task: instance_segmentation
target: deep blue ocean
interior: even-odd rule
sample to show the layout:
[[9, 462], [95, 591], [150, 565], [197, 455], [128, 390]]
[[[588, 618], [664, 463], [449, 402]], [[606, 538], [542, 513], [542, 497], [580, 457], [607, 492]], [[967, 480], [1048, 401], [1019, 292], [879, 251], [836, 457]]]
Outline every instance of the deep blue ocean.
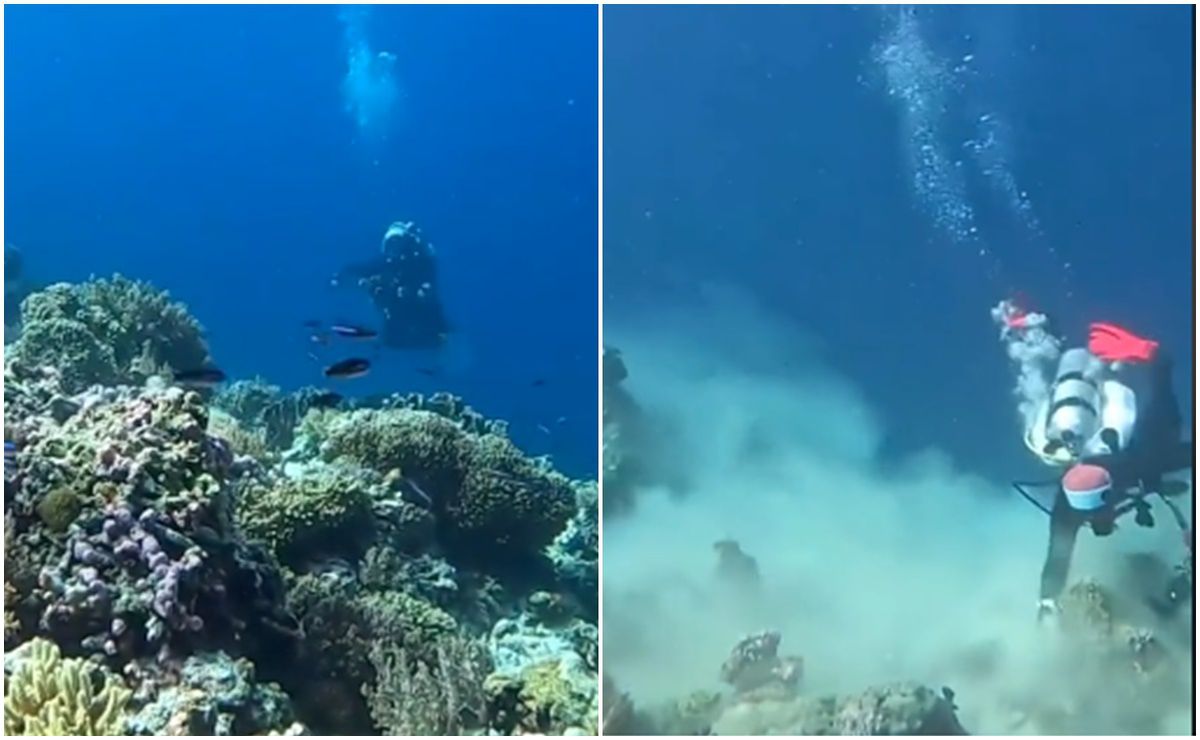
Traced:
[[1193, 9], [1185, 6], [920, 6], [910, 10], [866, 6], [606, 7], [604, 19], [605, 318], [643, 320], [644, 306], [689, 300], [703, 281], [727, 282], [755, 295], [771, 312], [822, 339], [835, 370], [849, 378], [882, 417], [891, 455], [933, 446], [949, 452], [962, 467], [1001, 481], [1037, 468], [1021, 445], [1013, 411], [1012, 374], [988, 310], [1005, 296], [1051, 315], [1068, 340], [1084, 343], [1089, 321], [1114, 321], [1159, 340], [1176, 357], [1176, 390], [1191, 425], [1193, 362]]
[[[257, 375], [286, 388], [322, 383], [321, 365], [311, 359], [306, 320], [373, 322], [376, 314], [364, 294], [330, 287], [330, 277], [347, 263], [371, 259], [392, 221], [414, 221], [437, 249], [445, 309], [455, 330], [448, 348], [438, 353], [380, 351], [370, 376], [332, 386], [344, 395], [449, 390], [489, 417], [509, 420], [512, 438], [529, 453], [551, 455], [560, 469], [577, 476], [595, 476], [597, 413], [597, 11], [595, 7], [379, 6], [352, 15], [334, 6], [26, 6], [5, 8], [5, 240], [23, 250], [30, 278], [45, 283], [118, 273], [151, 282], [186, 303], [205, 327], [215, 361], [235, 379]], [[355, 47], [391, 54], [390, 91], [358, 87], [377, 98], [364, 127], [347, 106], [346, 83]]]

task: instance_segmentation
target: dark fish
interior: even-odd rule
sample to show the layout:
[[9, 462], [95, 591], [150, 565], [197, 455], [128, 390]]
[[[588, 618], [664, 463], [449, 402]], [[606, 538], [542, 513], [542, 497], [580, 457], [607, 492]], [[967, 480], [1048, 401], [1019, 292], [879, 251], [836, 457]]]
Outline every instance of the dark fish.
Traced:
[[203, 388], [210, 388], [224, 382], [227, 378], [226, 374], [218, 368], [210, 367], [175, 372], [174, 378], [175, 382], [184, 386]]
[[440, 374], [438, 370], [434, 368], [421, 367], [417, 368], [417, 372], [423, 375], [430, 377], [435, 377]]
[[332, 391], [324, 391], [313, 396], [310, 401], [309, 406], [315, 408], [328, 408], [336, 406], [344, 400], [342, 395]]
[[316, 329], [321, 327], [321, 322], [318, 320], [307, 320], [302, 323], [304, 327], [312, 329]]
[[539, 378], [532, 381], [532, 387], [542, 387], [546, 385], [547, 381], [544, 379]]
[[330, 327], [331, 332], [341, 337], [349, 339], [362, 340], [373, 339], [378, 336], [378, 332], [369, 328], [355, 325], [345, 324], [335, 324]]
[[351, 358], [337, 362], [325, 368], [324, 373], [326, 377], [348, 379], [362, 377], [368, 373], [371, 365], [369, 360], [361, 358]]

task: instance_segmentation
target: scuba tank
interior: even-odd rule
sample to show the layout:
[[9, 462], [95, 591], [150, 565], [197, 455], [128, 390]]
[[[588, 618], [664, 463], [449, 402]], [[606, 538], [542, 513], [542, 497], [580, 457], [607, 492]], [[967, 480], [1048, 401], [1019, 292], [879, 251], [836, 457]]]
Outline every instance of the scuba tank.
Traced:
[[1055, 380], [1052, 386], [1046, 416], [1045, 426], [1046, 452], [1051, 454], [1065, 447], [1073, 456], [1079, 455], [1085, 446], [1100, 430], [1102, 401], [1100, 391], [1097, 386], [1097, 372], [1103, 365], [1087, 350], [1080, 347], [1065, 351], [1060, 359]]

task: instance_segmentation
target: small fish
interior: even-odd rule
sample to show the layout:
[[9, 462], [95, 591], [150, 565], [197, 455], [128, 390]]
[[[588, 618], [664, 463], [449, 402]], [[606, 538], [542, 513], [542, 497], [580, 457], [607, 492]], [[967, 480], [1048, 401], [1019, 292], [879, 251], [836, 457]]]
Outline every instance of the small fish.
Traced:
[[371, 365], [369, 360], [361, 358], [350, 358], [338, 362], [325, 368], [324, 372], [325, 376], [333, 378], [351, 379], [364, 376], [369, 372]]
[[315, 408], [330, 408], [339, 405], [344, 399], [342, 395], [332, 391], [324, 391], [312, 397], [309, 406]]
[[569, 419], [565, 416], [561, 416], [557, 418], [555, 423], [560, 425], [564, 423]]
[[539, 430], [548, 435], [551, 434], [551, 430], [543, 424], [538, 424], [537, 427]]
[[347, 324], [335, 324], [329, 327], [332, 333], [344, 338], [356, 340], [367, 340], [376, 338], [379, 334], [375, 330], [365, 327]]
[[432, 508], [434, 504], [433, 500], [413, 478], [407, 476], [402, 479], [409, 492], [413, 493], [425, 503], [428, 507]]
[[310, 319], [303, 322], [303, 325], [305, 328], [316, 329], [320, 328], [322, 324], [320, 320], [314, 320]]
[[329, 339], [328, 335], [321, 333], [315, 333], [310, 336], [310, 342], [317, 344], [324, 345], [328, 343]]
[[180, 385], [197, 388], [211, 388], [224, 382], [227, 378], [226, 374], [217, 367], [208, 367], [175, 372], [174, 381]]
[[437, 377], [440, 373], [436, 368], [418, 367], [417, 372], [423, 375], [430, 377]]
[[544, 379], [540, 378], [536, 379], [531, 383], [532, 387], [541, 387], [545, 386], [548, 382]]

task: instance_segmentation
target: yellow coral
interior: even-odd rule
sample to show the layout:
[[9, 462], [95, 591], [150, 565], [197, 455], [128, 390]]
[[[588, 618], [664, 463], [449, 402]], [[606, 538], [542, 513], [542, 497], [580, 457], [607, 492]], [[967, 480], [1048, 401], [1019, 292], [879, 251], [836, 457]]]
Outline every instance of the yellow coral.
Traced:
[[[25, 654], [20, 665], [6, 682], [4, 704], [4, 726], [6, 735], [44, 736], [95, 736], [124, 734], [126, 716], [125, 708], [131, 694], [118, 677], [80, 659], [62, 659], [57, 645], [37, 637], [17, 651]], [[104, 675], [103, 684], [98, 690], [92, 677], [102, 671]]]

